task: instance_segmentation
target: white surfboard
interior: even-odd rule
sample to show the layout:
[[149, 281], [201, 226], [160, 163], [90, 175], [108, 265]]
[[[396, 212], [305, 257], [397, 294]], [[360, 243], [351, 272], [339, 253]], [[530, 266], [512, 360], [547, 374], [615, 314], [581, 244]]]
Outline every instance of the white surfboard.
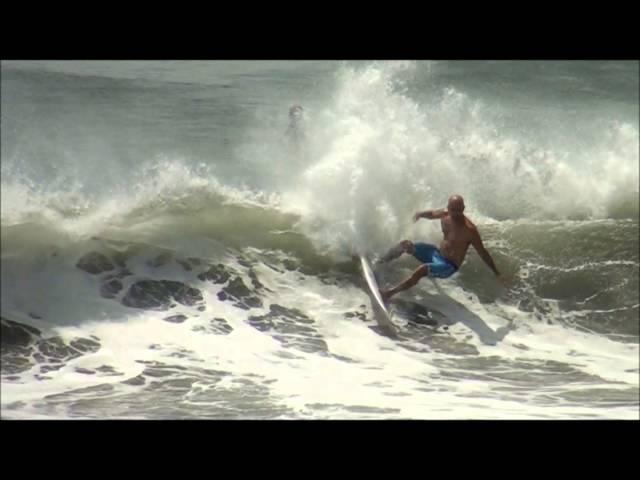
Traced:
[[384, 303], [380, 294], [378, 285], [372, 270], [368, 262], [364, 256], [360, 256], [361, 264], [364, 277], [371, 293], [374, 316], [378, 324], [386, 334], [393, 337], [397, 337], [397, 330], [391, 320], [391, 317], [387, 308]]

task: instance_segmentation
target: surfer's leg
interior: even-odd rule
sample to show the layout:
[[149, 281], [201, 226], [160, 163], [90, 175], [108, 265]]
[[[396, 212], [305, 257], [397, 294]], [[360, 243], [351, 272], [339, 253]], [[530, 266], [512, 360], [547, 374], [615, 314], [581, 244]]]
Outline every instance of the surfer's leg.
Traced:
[[381, 295], [385, 303], [394, 295], [400, 292], [410, 288], [417, 284], [420, 279], [425, 276], [429, 276], [429, 267], [426, 263], [418, 267], [412, 274], [412, 275], [402, 282], [396, 286], [390, 289], [386, 290], [380, 290]]
[[400, 257], [403, 253], [407, 253], [412, 254], [415, 250], [414, 244], [408, 240], [404, 240], [399, 243], [393, 247], [384, 255], [379, 259], [377, 263], [385, 263]]

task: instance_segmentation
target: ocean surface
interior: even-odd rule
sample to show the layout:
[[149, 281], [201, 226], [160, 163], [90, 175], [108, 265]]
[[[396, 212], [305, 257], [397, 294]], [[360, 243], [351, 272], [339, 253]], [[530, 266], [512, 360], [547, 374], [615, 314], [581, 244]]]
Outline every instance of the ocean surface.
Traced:
[[[639, 62], [601, 61], [2, 61], [1, 66], [1, 418], [12, 419], [639, 419]], [[442, 237], [439, 221], [411, 221], [415, 211], [444, 207], [450, 194], [461, 194], [490, 254], [511, 282], [505, 289], [472, 248], [458, 274], [445, 280], [426, 279], [392, 299], [391, 310], [400, 337], [391, 339], [378, 328], [356, 255], [378, 257], [403, 238], [438, 244]], [[406, 255], [376, 271], [383, 286], [397, 284], [419, 265]]]

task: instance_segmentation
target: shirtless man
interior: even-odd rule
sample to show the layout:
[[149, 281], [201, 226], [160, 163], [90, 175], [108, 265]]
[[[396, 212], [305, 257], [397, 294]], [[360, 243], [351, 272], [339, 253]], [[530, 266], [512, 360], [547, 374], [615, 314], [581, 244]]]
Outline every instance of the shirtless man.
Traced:
[[399, 257], [404, 253], [411, 254], [422, 263], [409, 278], [392, 288], [380, 291], [385, 304], [394, 295], [415, 285], [423, 276], [430, 276], [434, 278], [446, 278], [456, 273], [464, 261], [469, 245], [473, 245], [482, 259], [491, 269], [502, 283], [504, 282], [489, 252], [485, 249], [477, 228], [463, 213], [465, 207], [463, 198], [458, 195], [454, 195], [449, 198], [447, 209], [429, 210], [416, 213], [413, 217], [414, 223], [421, 218], [434, 219], [440, 219], [442, 229], [444, 236], [439, 249], [435, 245], [404, 240], [394, 247], [380, 259], [380, 263], [387, 262]]

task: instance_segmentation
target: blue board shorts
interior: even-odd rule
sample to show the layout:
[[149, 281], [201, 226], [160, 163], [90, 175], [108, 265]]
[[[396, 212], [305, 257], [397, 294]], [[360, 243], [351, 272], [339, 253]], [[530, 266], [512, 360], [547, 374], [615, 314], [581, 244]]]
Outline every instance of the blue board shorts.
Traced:
[[437, 278], [447, 278], [457, 272], [458, 268], [455, 264], [443, 256], [437, 247], [433, 245], [421, 242], [414, 242], [415, 251], [413, 256], [421, 262], [429, 266], [429, 276]]

